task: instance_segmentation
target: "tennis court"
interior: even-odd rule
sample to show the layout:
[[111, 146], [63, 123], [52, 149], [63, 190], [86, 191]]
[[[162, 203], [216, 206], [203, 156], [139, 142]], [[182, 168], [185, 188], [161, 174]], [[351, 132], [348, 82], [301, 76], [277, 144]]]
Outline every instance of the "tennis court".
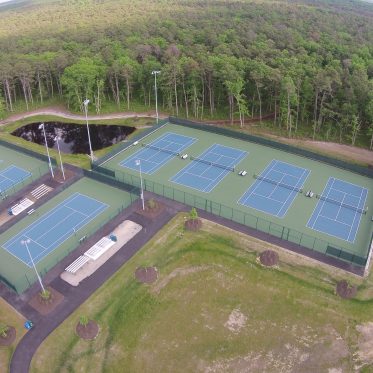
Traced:
[[299, 192], [301, 192], [305, 181], [310, 173], [310, 171], [306, 169], [278, 160], [272, 160], [271, 162], [261, 174], [257, 176], [255, 183], [243, 194], [237, 203], [272, 215], [280, 218], [284, 217]]
[[197, 140], [194, 138], [169, 132], [163, 135], [152, 142], [148, 144], [142, 143], [143, 148], [138, 151], [128, 158], [119, 163], [120, 166], [134, 170], [139, 170], [141, 164], [141, 171], [146, 174], [152, 174], [173, 158], [177, 156]]
[[365, 212], [365, 205], [368, 193], [367, 189], [357, 185], [332, 177], [330, 177], [322, 194], [318, 196], [319, 200], [315, 209], [306, 226], [317, 231], [325, 233], [352, 243], [355, 241], [356, 235], [359, 228], [360, 222]]
[[10, 188], [18, 184], [24, 180], [31, 176], [31, 173], [21, 168], [14, 165], [11, 165], [6, 168], [5, 169], [0, 171], [0, 193], [4, 193], [5, 192]]
[[191, 157], [192, 162], [182, 169], [174, 176], [170, 180], [175, 183], [180, 184], [207, 193], [214, 189], [219, 182], [228, 174], [234, 171], [239, 162], [243, 160], [248, 153], [245, 151], [225, 146], [218, 144], [214, 144], [199, 156], [197, 157]]
[[30, 267], [32, 263], [24, 244], [26, 240], [31, 256], [36, 264], [70, 237], [87, 224], [102, 212], [110, 206], [95, 199], [79, 193], [75, 193], [19, 233], [2, 245], [4, 249]]

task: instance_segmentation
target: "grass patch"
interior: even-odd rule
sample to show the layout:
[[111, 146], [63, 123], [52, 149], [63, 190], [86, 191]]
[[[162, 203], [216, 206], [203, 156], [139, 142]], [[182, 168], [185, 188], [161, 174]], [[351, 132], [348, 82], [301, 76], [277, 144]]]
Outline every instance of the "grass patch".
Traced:
[[[22, 119], [4, 126], [0, 127], [0, 139], [4, 140], [11, 143], [16, 144], [41, 154], [45, 154], [45, 146], [36, 144], [10, 134], [18, 128], [31, 123], [40, 122], [51, 122], [55, 121], [76, 124], [86, 125], [86, 120], [83, 121], [71, 119], [65, 119], [57, 116], [49, 115], [40, 115]], [[126, 138], [128, 140], [144, 131], [146, 127], [155, 123], [153, 119], [149, 118], [128, 118], [126, 119], [96, 120], [89, 120], [89, 124], [121, 125], [131, 127], [140, 127]], [[63, 162], [69, 163], [79, 167], [89, 169], [90, 167], [90, 160], [87, 154], [63, 154]], [[99, 158], [111, 151], [116, 147], [120, 146], [120, 143], [104, 148], [94, 152], [95, 156]], [[55, 149], [50, 149], [50, 155], [59, 162], [58, 153]]]
[[[343, 274], [336, 270], [328, 270], [300, 257], [280, 251], [280, 269], [265, 269], [256, 262], [257, 253], [272, 246], [204, 220], [202, 231], [180, 235], [184, 220], [180, 214], [166, 226], [139, 252], [47, 338], [38, 350], [32, 362], [31, 372], [88, 371], [92, 372], [115, 371], [143, 372], [158, 371], [235, 371], [239, 370], [277, 372], [281, 370], [301, 370], [325, 371], [329, 368], [338, 367], [350, 372], [355, 363], [353, 355], [358, 338], [356, 325], [371, 319], [373, 312], [373, 300], [343, 300], [334, 295], [335, 283]], [[81, 341], [73, 331], [82, 313], [99, 323], [101, 332], [96, 340], [89, 342]], [[161, 275], [151, 286], [139, 284], [134, 277], [135, 268], [142, 265], [156, 265]], [[347, 276], [348, 281], [362, 282], [352, 277]]]
[[3, 323], [7, 325], [12, 326], [16, 329], [16, 339], [14, 343], [10, 346], [6, 347], [0, 347], [0, 372], [7, 372], [10, 362], [11, 357], [14, 351], [16, 346], [22, 337], [26, 332], [26, 330], [23, 325], [26, 320], [15, 310], [6, 302], [0, 296], [0, 323]]

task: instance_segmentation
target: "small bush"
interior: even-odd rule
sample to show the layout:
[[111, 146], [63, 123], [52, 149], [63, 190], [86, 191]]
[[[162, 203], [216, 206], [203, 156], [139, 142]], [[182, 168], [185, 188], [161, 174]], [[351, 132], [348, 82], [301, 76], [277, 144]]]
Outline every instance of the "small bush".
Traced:
[[9, 328], [8, 326], [2, 323], [0, 323], [0, 336], [4, 338], [6, 338], [8, 334]]
[[82, 315], [81, 317], [80, 315], [79, 324], [82, 325], [84, 327], [86, 327], [88, 325], [89, 321], [89, 320], [88, 316], [84, 315]]
[[153, 198], [147, 201], [147, 207], [151, 210], [152, 210], [156, 208], [157, 208], [157, 203]]
[[46, 289], [41, 292], [40, 293], [40, 297], [42, 301], [47, 302], [51, 300], [51, 291], [47, 289]]
[[190, 220], [194, 220], [198, 219], [198, 214], [196, 209], [194, 208], [192, 208], [189, 214], [189, 216]]

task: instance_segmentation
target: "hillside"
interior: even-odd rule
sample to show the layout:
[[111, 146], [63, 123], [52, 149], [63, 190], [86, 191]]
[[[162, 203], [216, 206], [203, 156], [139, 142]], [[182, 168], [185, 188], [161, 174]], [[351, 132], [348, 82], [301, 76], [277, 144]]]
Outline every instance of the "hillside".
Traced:
[[154, 107], [153, 86], [155, 81], [150, 71], [161, 70], [158, 81], [161, 109], [172, 114], [197, 119], [220, 118], [240, 118], [243, 126], [245, 117], [276, 113], [273, 125], [292, 137], [296, 132], [315, 138], [372, 146], [369, 140], [373, 132], [373, 4], [355, 1], [325, 0], [284, 1], [154, 0], [145, 2], [138, 0], [71, 0], [67, 1], [20, 1], [21, 7], [0, 11], [0, 94], [3, 98], [0, 110], [7, 116], [21, 100], [26, 108], [58, 96], [71, 109], [80, 110], [83, 98], [90, 97], [96, 112]]

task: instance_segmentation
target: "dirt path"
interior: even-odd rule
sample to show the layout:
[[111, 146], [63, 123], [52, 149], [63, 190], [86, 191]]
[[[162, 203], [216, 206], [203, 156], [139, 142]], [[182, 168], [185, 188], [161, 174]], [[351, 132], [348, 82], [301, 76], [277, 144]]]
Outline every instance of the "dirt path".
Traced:
[[[0, 126], [8, 124], [22, 119], [40, 115], [54, 115], [62, 118], [80, 120], [85, 120], [85, 115], [81, 114], [73, 114], [64, 109], [57, 106], [53, 107], [38, 109], [24, 113], [16, 114], [12, 115], [6, 119], [0, 121]], [[156, 118], [156, 113], [153, 111], [139, 113], [135, 112], [121, 112], [99, 115], [88, 115], [88, 119], [91, 120], [120, 119], [132, 118], [139, 117], [147, 117]], [[167, 115], [160, 114], [159, 117], [161, 119], [167, 118]]]
[[356, 147], [349, 145], [341, 144], [330, 142], [314, 141], [310, 140], [290, 139], [277, 136], [270, 136], [282, 142], [288, 143], [288, 144], [305, 148], [319, 152], [321, 152], [327, 155], [333, 155], [350, 162], [357, 162], [367, 164], [373, 167], [373, 151], [366, 149]]
[[[334, 155], [347, 161], [367, 164], [373, 167], [373, 151], [352, 146], [334, 143], [308, 140], [291, 139], [275, 136], [270, 136], [280, 141], [312, 150], [320, 151], [328, 155]], [[0, 121], [0, 126], [14, 122], [21, 119], [39, 115], [54, 115], [59, 117], [68, 119], [85, 120], [85, 115], [73, 114], [61, 107], [56, 106], [47, 108], [38, 109], [28, 112], [13, 115], [4, 120]], [[156, 113], [153, 111], [139, 113], [135, 112], [120, 112], [101, 115], [88, 115], [89, 120], [122, 119], [140, 117], [156, 118]], [[164, 119], [168, 116], [160, 113], [159, 118]]]

